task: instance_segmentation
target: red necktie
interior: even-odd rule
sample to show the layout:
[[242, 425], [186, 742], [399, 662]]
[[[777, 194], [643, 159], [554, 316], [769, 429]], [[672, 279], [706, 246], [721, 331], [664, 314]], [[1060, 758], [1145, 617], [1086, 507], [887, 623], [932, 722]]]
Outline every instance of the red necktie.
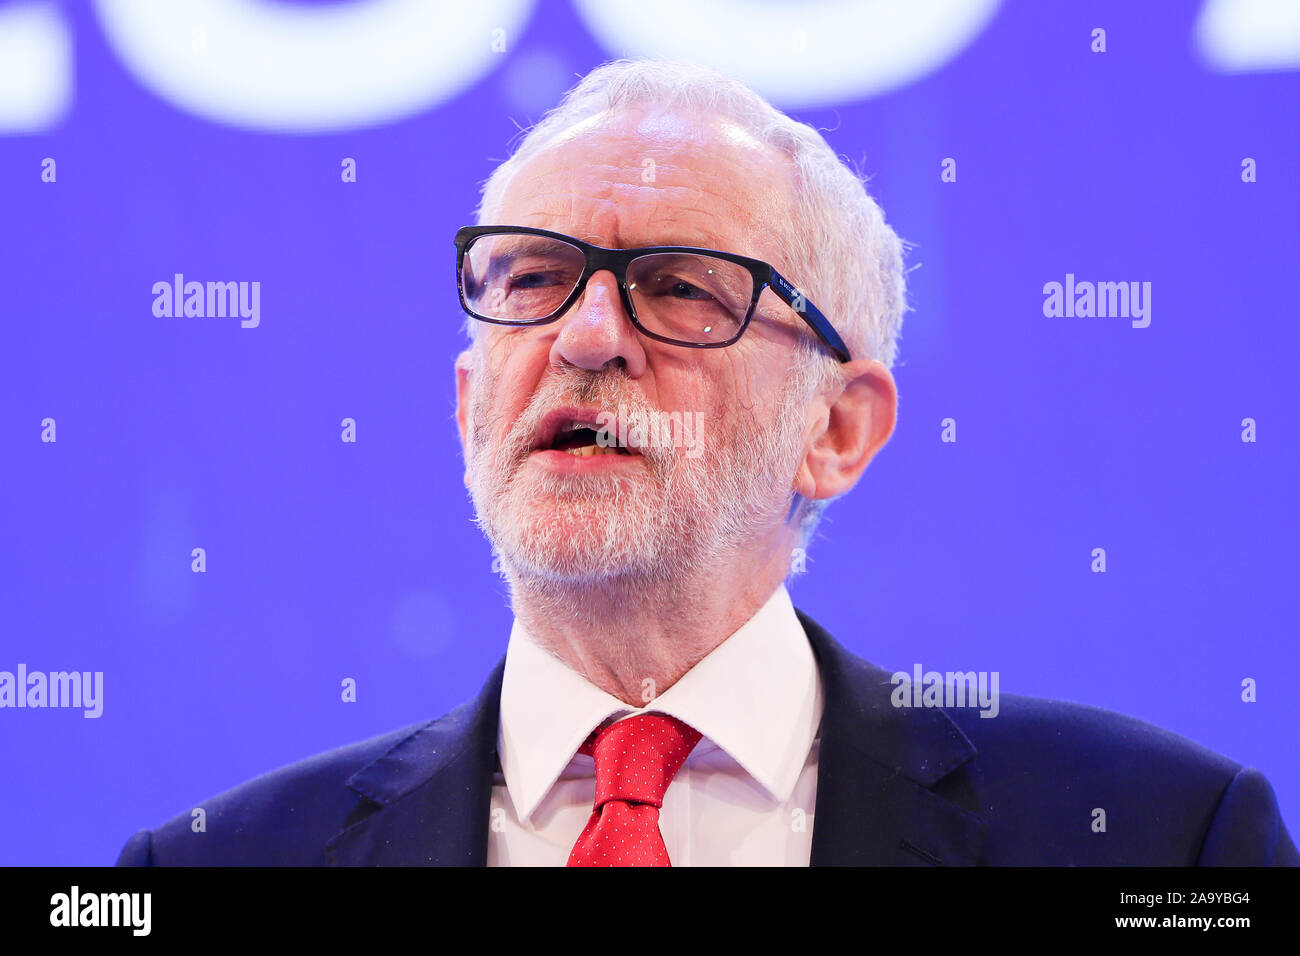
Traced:
[[591, 735], [579, 750], [595, 759], [596, 794], [592, 814], [571, 852], [567, 866], [671, 866], [658, 823], [665, 791], [702, 735], [684, 722], [664, 714], [651, 713], [620, 720]]

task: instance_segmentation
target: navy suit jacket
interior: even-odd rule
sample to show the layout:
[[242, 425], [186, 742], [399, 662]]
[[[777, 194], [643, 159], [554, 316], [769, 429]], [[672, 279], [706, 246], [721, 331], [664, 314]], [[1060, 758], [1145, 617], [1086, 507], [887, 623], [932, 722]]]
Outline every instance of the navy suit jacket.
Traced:
[[[1029, 697], [1001, 695], [998, 716], [983, 719], [976, 708], [898, 708], [891, 704], [891, 674], [849, 653], [801, 611], [797, 613], [815, 652], [825, 692], [811, 852], [812, 865], [1300, 865], [1300, 857], [1280, 818], [1272, 789], [1262, 774], [1154, 725], [1101, 709]], [[503, 657], [477, 697], [443, 717], [319, 755], [264, 775], [204, 802], [206, 831], [193, 833], [191, 811], [129, 839], [118, 865], [485, 865], [493, 774], [498, 769], [497, 736]], [[1094, 808], [1105, 810], [1105, 832], [1093, 832]]]

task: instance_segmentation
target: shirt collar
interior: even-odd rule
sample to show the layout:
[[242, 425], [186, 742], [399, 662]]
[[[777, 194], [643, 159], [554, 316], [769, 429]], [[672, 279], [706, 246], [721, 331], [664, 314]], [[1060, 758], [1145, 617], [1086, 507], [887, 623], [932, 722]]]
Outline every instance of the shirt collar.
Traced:
[[526, 823], [591, 731], [608, 718], [654, 711], [666, 713], [691, 725], [703, 735], [697, 754], [715, 745], [725, 751], [777, 801], [785, 801], [792, 792], [817, 733], [823, 710], [822, 687], [812, 650], [784, 585], [779, 586], [752, 618], [643, 709], [635, 709], [597, 687], [535, 643], [517, 617], [512, 628], [503, 676], [498, 747], [503, 775], [519, 819]]

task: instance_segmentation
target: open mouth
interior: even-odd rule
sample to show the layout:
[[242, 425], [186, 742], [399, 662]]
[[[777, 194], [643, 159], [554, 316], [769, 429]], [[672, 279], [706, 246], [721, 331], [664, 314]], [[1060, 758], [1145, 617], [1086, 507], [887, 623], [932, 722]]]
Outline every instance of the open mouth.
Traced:
[[[604, 446], [599, 443], [599, 432], [586, 426], [575, 426], [558, 434], [550, 446], [551, 450], [563, 451], [581, 457], [614, 454], [629, 456], [633, 453], [620, 445]], [[613, 437], [608, 435], [607, 440]]]
[[551, 413], [541, 423], [533, 451], [555, 451], [578, 457], [590, 457], [603, 455], [636, 456], [640, 454], [636, 449], [626, 447], [613, 429], [599, 426], [595, 415], [578, 410], [566, 409]]

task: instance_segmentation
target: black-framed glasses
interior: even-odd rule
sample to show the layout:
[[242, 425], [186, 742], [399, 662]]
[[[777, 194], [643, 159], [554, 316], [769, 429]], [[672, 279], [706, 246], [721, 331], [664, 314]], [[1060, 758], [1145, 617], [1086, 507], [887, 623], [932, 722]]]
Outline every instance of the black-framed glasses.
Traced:
[[624, 306], [635, 327], [646, 336], [665, 343], [693, 348], [720, 348], [734, 344], [747, 329], [763, 290], [770, 287], [778, 297], [798, 313], [842, 363], [851, 359], [848, 347], [823, 314], [771, 265], [760, 260], [717, 250], [683, 246], [660, 246], [612, 250], [544, 229], [502, 225], [465, 226], [456, 232], [457, 284], [462, 308], [474, 319], [509, 326], [543, 325], [557, 320], [581, 296], [591, 275], [609, 269], [616, 278]]

